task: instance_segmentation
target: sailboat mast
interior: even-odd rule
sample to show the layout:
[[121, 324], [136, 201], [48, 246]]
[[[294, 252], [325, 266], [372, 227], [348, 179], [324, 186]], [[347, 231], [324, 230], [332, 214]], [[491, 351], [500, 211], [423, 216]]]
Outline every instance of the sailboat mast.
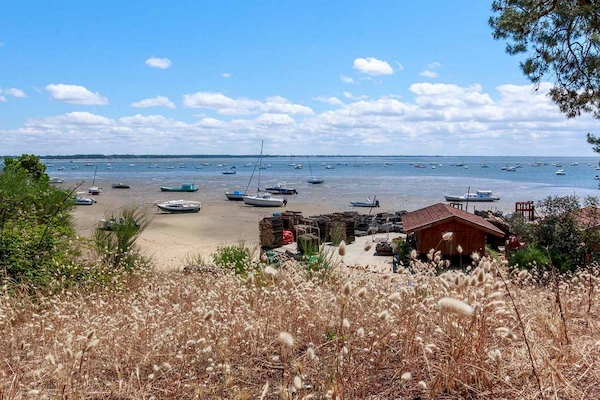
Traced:
[[257, 193], [260, 192], [260, 185], [261, 169], [262, 161], [262, 157], [264, 141], [265, 140], [261, 141], [261, 148], [259, 158], [259, 165], [258, 178], [258, 182]]

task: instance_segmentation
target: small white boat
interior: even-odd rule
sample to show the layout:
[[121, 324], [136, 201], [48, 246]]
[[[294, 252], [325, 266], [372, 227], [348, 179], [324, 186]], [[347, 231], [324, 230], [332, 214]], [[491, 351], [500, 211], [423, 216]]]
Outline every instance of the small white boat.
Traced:
[[233, 201], [242, 201], [247, 195], [247, 193], [239, 191], [235, 191], [233, 192], [226, 192], [225, 194], [228, 200]]
[[88, 189], [88, 193], [92, 195], [98, 195], [102, 192], [102, 188], [101, 188], [97, 186], [93, 186]]
[[265, 193], [261, 194], [257, 194], [256, 196], [246, 196], [242, 198], [245, 204], [257, 207], [280, 207], [286, 205], [287, 201], [284, 199], [275, 197], [271, 197], [271, 193]]
[[566, 175], [566, 173], [564, 169], [560, 169], [556, 171], [556, 175]]
[[289, 195], [296, 194], [298, 193], [296, 189], [294, 188], [287, 188], [285, 184], [280, 182], [273, 186], [265, 187], [265, 191], [275, 194], [282, 194]]
[[71, 199], [72, 203], [75, 205], [92, 205], [98, 202], [94, 199], [86, 197], [83, 197], [84, 192], [77, 192]]
[[367, 198], [367, 200], [365, 201], [351, 201], [350, 204], [355, 207], [370, 207], [368, 208], [380, 207], [380, 205], [379, 200], [378, 200]]
[[294, 167], [294, 169], [303, 169], [303, 164], [296, 164]]
[[49, 181], [50, 184], [61, 184], [65, 182], [64, 179], [56, 177], [51, 177]]
[[461, 196], [455, 195], [444, 195], [446, 201], [457, 202], [491, 202], [501, 200], [498, 196], [493, 195], [492, 191], [486, 190], [479, 190], [474, 193], [467, 193]]
[[173, 213], [192, 213], [199, 212], [201, 207], [201, 203], [197, 201], [179, 200], [173, 200], [155, 204], [159, 209], [164, 212]]

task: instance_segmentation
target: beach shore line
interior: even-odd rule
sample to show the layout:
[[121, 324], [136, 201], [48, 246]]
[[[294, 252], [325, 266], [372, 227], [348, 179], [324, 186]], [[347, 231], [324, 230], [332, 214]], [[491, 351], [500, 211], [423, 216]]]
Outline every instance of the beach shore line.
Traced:
[[[305, 203], [294, 202], [293, 208], [258, 208], [247, 206], [242, 202], [236, 202], [214, 199], [202, 202], [202, 207], [200, 213], [184, 214], [170, 214], [160, 212], [154, 204], [132, 202], [130, 198], [115, 190], [107, 190], [98, 196], [93, 196], [98, 203], [90, 206], [76, 206], [73, 214], [77, 231], [81, 236], [90, 237], [94, 229], [103, 217], [108, 217], [122, 207], [131, 204], [137, 204], [148, 209], [151, 221], [138, 240], [138, 244], [143, 254], [152, 257], [155, 268], [161, 270], [180, 270], [188, 260], [200, 258], [208, 262], [212, 261], [211, 255], [215, 253], [218, 247], [243, 243], [249, 246], [259, 246], [259, 221], [266, 217], [272, 216], [273, 212], [292, 211], [301, 212], [303, 216], [309, 216], [346, 211], [327, 204]], [[367, 252], [363, 250], [366, 242], [373, 239], [377, 241], [389, 239], [398, 235], [379, 234], [374, 237], [357, 238], [355, 243], [348, 245], [348, 251], [343, 261], [346, 265], [369, 267], [381, 272], [391, 270], [391, 257], [375, 256], [375, 246]], [[382, 208], [372, 209], [372, 214], [385, 211], [395, 211]], [[354, 209], [361, 213], [368, 213], [370, 209]]]

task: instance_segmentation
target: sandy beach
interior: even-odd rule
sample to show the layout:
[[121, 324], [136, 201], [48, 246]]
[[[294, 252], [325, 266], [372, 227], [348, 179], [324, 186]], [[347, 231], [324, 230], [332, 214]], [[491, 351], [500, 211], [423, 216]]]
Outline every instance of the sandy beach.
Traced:
[[[104, 190], [100, 196], [94, 196], [98, 203], [90, 206], [76, 206], [74, 210], [75, 225], [80, 235], [89, 237], [103, 216], [109, 216], [119, 208], [129, 204], [139, 204], [148, 208], [151, 218], [150, 224], [140, 236], [138, 243], [143, 253], [148, 256], [152, 256], [155, 267], [164, 270], [181, 269], [186, 261], [192, 257], [201, 256], [206, 260], [211, 261], [211, 256], [219, 246], [238, 244], [242, 242], [250, 246], [259, 246], [259, 222], [262, 218], [271, 216], [273, 212], [290, 211], [298, 211], [307, 216], [344, 211], [349, 209], [341, 209], [326, 204], [294, 203], [293, 207], [285, 208], [258, 208], [247, 206], [242, 202], [233, 202], [214, 198], [202, 201], [202, 207], [200, 213], [186, 214], [169, 214], [160, 212], [154, 205], [133, 201], [129, 191], [109, 189]], [[371, 236], [356, 239], [355, 243], [348, 245], [344, 261], [347, 265], [368, 266], [385, 272], [391, 268], [391, 257], [374, 256], [374, 247], [368, 252], [364, 252], [364, 243], [374, 238]], [[188, 193], [163, 194], [164, 199], [191, 198]], [[384, 240], [395, 235], [378, 234], [374, 240]], [[372, 212], [394, 211], [381, 208]], [[368, 213], [368, 209], [356, 209], [356, 211]]]

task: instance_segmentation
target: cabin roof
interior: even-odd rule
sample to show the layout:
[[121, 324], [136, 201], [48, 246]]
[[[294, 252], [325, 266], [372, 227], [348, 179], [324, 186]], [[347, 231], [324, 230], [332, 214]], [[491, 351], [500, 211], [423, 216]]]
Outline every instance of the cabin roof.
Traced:
[[438, 203], [403, 215], [402, 219], [404, 231], [408, 233], [420, 231], [430, 227], [453, 219], [457, 219], [467, 224], [478, 228], [490, 234], [497, 236], [504, 236], [504, 232], [483, 218], [478, 216], [442, 203]]

